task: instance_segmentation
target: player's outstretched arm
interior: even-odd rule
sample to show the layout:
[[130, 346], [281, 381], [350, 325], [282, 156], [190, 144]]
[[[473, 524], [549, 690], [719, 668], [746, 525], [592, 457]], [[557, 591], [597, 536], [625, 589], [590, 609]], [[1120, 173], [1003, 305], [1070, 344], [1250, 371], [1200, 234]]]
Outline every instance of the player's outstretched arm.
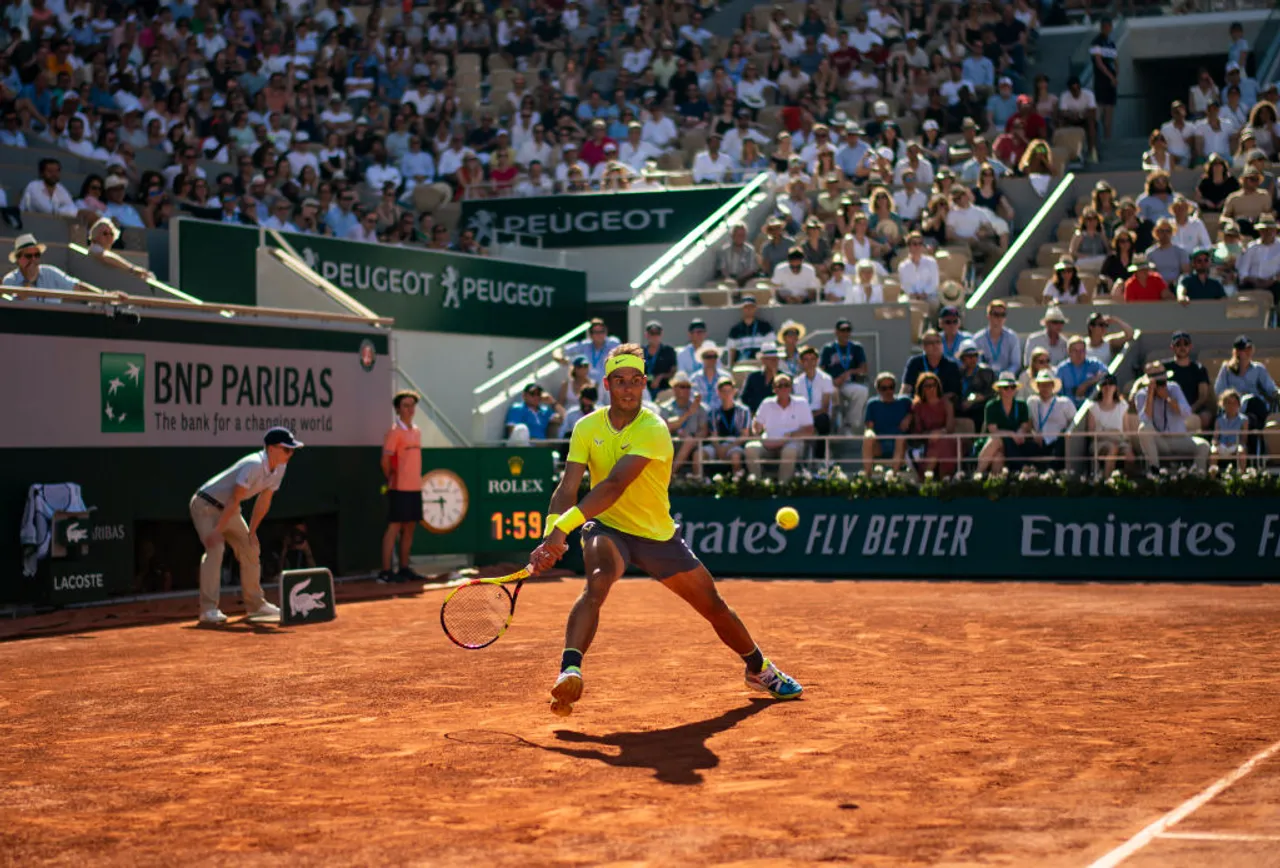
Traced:
[[531, 553], [529, 563], [534, 574], [540, 573], [552, 567], [568, 550], [563, 533], [553, 541], [554, 528], [553, 523], [564, 513], [575, 507], [582, 480], [586, 470], [586, 463], [574, 461], [566, 461], [565, 468], [560, 480], [550, 499], [545, 534], [547, 539]]
[[578, 506], [574, 505], [586, 465], [575, 462], [566, 462], [566, 470], [552, 497], [549, 518], [555, 516], [555, 522], [545, 541], [531, 554], [530, 565], [536, 574], [548, 569], [567, 552], [567, 534], [587, 520], [607, 510], [630, 484], [642, 473], [650, 459], [632, 454], [623, 458], [616, 464], [608, 477], [593, 488]]

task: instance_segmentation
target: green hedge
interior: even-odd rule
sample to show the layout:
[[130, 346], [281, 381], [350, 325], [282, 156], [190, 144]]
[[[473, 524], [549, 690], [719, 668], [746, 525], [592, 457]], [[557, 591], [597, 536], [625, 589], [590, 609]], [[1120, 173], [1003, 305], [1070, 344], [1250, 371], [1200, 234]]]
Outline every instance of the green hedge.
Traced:
[[1131, 478], [1116, 470], [1108, 479], [1097, 479], [1067, 472], [1026, 470], [1018, 473], [991, 475], [960, 473], [942, 480], [927, 472], [919, 482], [914, 475], [888, 471], [848, 476], [838, 467], [814, 473], [801, 470], [785, 484], [768, 477], [716, 475], [706, 480], [674, 479], [670, 491], [673, 496], [760, 499], [776, 497], [842, 497], [850, 499], [928, 497], [949, 500], [974, 497], [991, 499], [1031, 497], [1171, 498], [1236, 497], [1280, 497], [1280, 476], [1260, 472], [1250, 467], [1242, 473], [1220, 472], [1213, 468], [1205, 475], [1182, 468]]

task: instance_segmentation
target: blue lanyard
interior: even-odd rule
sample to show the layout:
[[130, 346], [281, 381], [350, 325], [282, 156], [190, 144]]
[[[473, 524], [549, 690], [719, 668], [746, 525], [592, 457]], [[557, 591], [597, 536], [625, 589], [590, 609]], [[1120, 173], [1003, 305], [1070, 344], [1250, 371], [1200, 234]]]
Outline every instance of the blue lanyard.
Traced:
[[645, 368], [646, 374], [652, 377], [653, 371], [653, 367], [656, 362], [656, 358], [659, 352], [655, 351], [651, 356], [647, 347], [644, 348]]
[[801, 378], [805, 384], [807, 394], [807, 398], [811, 411], [813, 407], [813, 399], [812, 394], [813, 386], [813, 382], [807, 375]]
[[738, 436], [737, 411], [736, 404], [733, 409], [727, 412], [723, 409], [720, 410], [719, 433], [723, 436]]
[[993, 367], [998, 366], [1006, 333], [1002, 331], [998, 344], [993, 344], [989, 330], [986, 336], [988, 342], [988, 346], [992, 353], [991, 363]]
[[853, 347], [852, 343], [848, 344], [846, 348], [837, 343], [836, 348], [842, 369], [848, 370], [852, 367], [853, 355]]
[[959, 332], [958, 332], [955, 338], [948, 347], [945, 336], [942, 337], [945, 355], [954, 359], [959, 343], [963, 340]]
[[591, 367], [594, 371], [598, 367], [603, 357], [607, 350], [607, 345], [598, 350], [596, 350], [592, 344], [590, 348], [591, 360]]
[[1056, 404], [1056, 395], [1050, 401], [1044, 413], [1038, 413], [1038, 420], [1037, 431], [1043, 431], [1045, 424], [1052, 412]]

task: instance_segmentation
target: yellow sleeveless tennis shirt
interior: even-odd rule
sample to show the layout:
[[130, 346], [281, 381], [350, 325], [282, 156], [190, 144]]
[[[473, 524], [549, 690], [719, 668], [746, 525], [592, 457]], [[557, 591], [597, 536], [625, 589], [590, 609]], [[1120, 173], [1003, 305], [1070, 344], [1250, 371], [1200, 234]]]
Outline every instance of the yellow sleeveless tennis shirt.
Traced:
[[668, 493], [674, 451], [671, 436], [666, 424], [658, 415], [642, 407], [634, 420], [619, 432], [610, 423], [607, 408], [600, 408], [580, 420], [573, 428], [567, 460], [587, 465], [592, 489], [607, 478], [619, 460], [631, 454], [650, 459], [645, 468], [610, 507], [596, 517], [608, 527], [643, 538], [666, 542], [675, 535], [675, 524], [671, 517]]

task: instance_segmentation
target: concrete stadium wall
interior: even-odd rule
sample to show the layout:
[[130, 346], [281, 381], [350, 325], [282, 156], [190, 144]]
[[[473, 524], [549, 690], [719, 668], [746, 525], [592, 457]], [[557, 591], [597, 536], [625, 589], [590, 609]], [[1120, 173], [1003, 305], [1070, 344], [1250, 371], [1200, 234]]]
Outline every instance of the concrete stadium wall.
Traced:
[[[428, 391], [432, 400], [453, 425], [463, 432], [471, 432], [474, 405], [472, 390], [496, 374], [546, 345], [545, 341], [539, 339], [486, 337], [445, 333], [396, 330], [393, 335], [393, 350], [397, 365], [421, 388]], [[566, 322], [566, 330], [576, 324]]]

